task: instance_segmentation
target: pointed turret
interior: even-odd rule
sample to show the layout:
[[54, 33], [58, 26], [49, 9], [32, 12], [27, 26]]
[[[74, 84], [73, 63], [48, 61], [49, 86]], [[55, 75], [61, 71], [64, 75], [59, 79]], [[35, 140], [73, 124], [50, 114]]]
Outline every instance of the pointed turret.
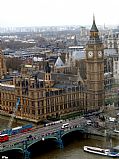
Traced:
[[101, 40], [100, 40], [98, 32], [99, 32], [96, 25], [95, 20], [94, 14], [93, 16], [93, 22], [90, 32], [90, 38], [88, 42], [88, 43], [92, 44], [97, 43], [101, 43]]
[[48, 61], [47, 64], [45, 67], [45, 72], [47, 73], [51, 73], [51, 66], [50, 68]]
[[77, 46], [77, 42], [76, 35], [74, 37], [74, 46]]
[[93, 22], [90, 32], [98, 32], [97, 25], [96, 27], [95, 20], [95, 16], [93, 14]]

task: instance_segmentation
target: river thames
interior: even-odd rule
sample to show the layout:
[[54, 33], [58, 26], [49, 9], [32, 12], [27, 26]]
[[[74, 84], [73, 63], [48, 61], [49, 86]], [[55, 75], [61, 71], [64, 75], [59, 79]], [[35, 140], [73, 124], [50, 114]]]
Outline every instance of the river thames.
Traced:
[[[59, 148], [53, 149], [48, 151], [48, 150], [45, 152], [43, 152], [32, 157], [32, 159], [104, 159], [109, 158], [109, 159], [111, 158], [102, 156], [89, 153], [83, 151], [83, 146], [86, 145], [94, 146], [105, 147], [108, 145], [109, 147], [109, 143], [106, 143], [105, 139], [103, 137], [102, 139], [99, 137], [95, 137], [91, 136], [93, 137], [89, 139], [81, 139], [77, 141], [76, 139], [75, 139], [67, 145], [63, 148], [65, 149], [57, 149]], [[117, 146], [119, 143], [119, 141], [117, 140], [113, 140], [112, 142], [112, 146]]]

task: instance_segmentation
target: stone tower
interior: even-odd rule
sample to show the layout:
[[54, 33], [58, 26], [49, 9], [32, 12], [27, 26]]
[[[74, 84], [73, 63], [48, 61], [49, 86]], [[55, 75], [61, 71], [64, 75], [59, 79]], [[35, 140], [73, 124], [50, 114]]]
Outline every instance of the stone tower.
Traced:
[[103, 46], [102, 42], [99, 37], [99, 32], [95, 23], [95, 19], [93, 15], [93, 23], [90, 31], [90, 35], [88, 43], [86, 45], [86, 68], [87, 86], [87, 110], [99, 110], [104, 104], [104, 53]]
[[4, 75], [8, 74], [7, 73], [5, 61], [4, 56], [2, 53], [2, 50], [0, 48], [0, 79], [4, 78]]
[[45, 83], [45, 87], [51, 87], [52, 80], [51, 79], [51, 66], [50, 68], [48, 61], [45, 67], [45, 79], [44, 77]]
[[45, 67], [45, 80], [49, 80], [50, 82], [51, 78], [51, 66], [50, 68], [48, 61], [47, 64]]

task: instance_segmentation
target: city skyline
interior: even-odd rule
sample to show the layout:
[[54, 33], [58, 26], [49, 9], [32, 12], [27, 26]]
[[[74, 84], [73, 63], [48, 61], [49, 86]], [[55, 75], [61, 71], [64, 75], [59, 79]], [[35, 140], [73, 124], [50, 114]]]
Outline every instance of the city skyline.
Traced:
[[118, 4], [119, 2], [117, 0], [113, 1], [112, 0], [108, 1], [107, 0], [103, 1], [103, 0], [98, 1], [92, 0], [88, 1], [84, 0], [83, 1], [79, 0], [62, 0], [58, 1], [54, 0], [24, 0], [13, 0], [7, 1], [9, 0], [5, 0], [1, 2], [0, 17], [0, 27], [22, 27], [43, 26], [53, 26], [74, 25], [90, 25], [92, 24], [93, 14], [95, 15], [96, 23], [98, 25], [118, 25], [118, 14]]

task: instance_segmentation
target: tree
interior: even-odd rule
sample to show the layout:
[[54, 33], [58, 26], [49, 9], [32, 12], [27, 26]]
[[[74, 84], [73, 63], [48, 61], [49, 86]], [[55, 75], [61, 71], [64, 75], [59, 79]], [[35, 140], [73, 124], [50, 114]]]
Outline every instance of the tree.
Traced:
[[21, 59], [17, 58], [8, 58], [7, 57], [6, 62], [7, 71], [9, 71], [9, 69], [12, 69], [12, 72], [14, 70], [18, 70], [19, 71], [21, 67], [21, 65], [23, 62]]

